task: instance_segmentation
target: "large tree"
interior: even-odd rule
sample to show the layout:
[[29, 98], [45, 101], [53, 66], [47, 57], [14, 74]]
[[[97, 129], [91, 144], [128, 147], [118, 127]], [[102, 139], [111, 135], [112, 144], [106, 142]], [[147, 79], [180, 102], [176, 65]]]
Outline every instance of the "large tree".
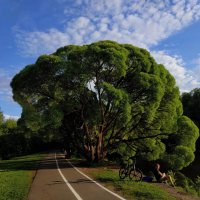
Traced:
[[[184, 144], [185, 141], [181, 139], [187, 137], [191, 132], [192, 138], [188, 137], [193, 146], [198, 136], [198, 130], [195, 126], [189, 119], [182, 116], [182, 105], [179, 99], [179, 89], [176, 87], [174, 78], [170, 74], [163, 65], [157, 64], [146, 50], [126, 44], [120, 44], [110, 41], [103, 41], [92, 44], [80, 46], [70, 45], [59, 49], [54, 53], [50, 55], [43, 55], [39, 57], [35, 64], [26, 66], [22, 71], [13, 78], [11, 85], [13, 89], [14, 99], [22, 105], [27, 126], [35, 130], [45, 127], [52, 126], [59, 128], [67, 142], [73, 144], [80, 150], [85, 151], [89, 159], [98, 161], [103, 159], [108, 152], [117, 151], [124, 152], [128, 154], [136, 153], [150, 160], [157, 159], [162, 157], [168, 159], [169, 155], [177, 155], [180, 151], [184, 154], [182, 163], [179, 164], [179, 168], [189, 164], [193, 159], [193, 153], [195, 149]], [[175, 165], [176, 158], [172, 156], [170, 159], [171, 166]], [[189, 159], [185, 159], [188, 154], [192, 157]], [[173, 138], [178, 138], [175, 144]]]

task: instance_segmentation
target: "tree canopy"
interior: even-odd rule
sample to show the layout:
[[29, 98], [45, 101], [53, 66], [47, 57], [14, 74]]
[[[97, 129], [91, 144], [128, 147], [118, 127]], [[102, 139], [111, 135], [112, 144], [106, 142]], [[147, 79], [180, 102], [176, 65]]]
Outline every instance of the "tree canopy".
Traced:
[[[60, 48], [54, 53], [50, 55], [43, 55], [38, 58], [35, 64], [26, 66], [22, 71], [13, 78], [11, 85], [13, 89], [14, 98], [23, 108], [23, 114], [26, 126], [34, 130], [38, 130], [46, 127], [50, 128], [59, 129], [60, 138], [79, 152], [85, 152], [84, 155], [91, 160], [102, 160], [109, 153], [117, 152], [128, 156], [136, 154], [148, 160], [165, 159], [171, 167], [177, 168], [181, 168], [189, 164], [194, 159], [195, 143], [198, 136], [198, 130], [191, 120], [183, 116], [182, 103], [181, 105], [179, 90], [176, 86], [175, 80], [162, 64], [157, 64], [146, 50], [127, 44], [121, 44], [111, 41], [102, 41], [82, 46], [71, 45]], [[176, 159], [182, 154], [180, 162]]]

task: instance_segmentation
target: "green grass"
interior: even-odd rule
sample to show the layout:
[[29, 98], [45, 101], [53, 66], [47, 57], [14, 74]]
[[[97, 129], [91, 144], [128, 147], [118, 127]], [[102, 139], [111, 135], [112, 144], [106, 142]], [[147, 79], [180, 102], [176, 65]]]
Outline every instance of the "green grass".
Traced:
[[33, 175], [33, 170], [35, 170], [37, 165], [40, 161], [42, 157], [42, 154], [35, 154], [33, 155], [25, 156], [21, 157], [17, 157], [10, 160], [0, 161], [0, 200], [23, 200], [27, 199], [27, 197], [30, 185], [32, 181]]
[[96, 179], [109, 185], [113, 185], [117, 190], [121, 191], [124, 196], [129, 199], [138, 200], [150, 200], [148, 199], [155, 200], [175, 200], [175, 198], [171, 196], [170, 195], [170, 194], [165, 191], [161, 189], [157, 186], [149, 183], [141, 182], [135, 182], [127, 180], [120, 180], [117, 172], [111, 171], [113, 170], [110, 170], [96, 174], [92, 174], [94, 175]]

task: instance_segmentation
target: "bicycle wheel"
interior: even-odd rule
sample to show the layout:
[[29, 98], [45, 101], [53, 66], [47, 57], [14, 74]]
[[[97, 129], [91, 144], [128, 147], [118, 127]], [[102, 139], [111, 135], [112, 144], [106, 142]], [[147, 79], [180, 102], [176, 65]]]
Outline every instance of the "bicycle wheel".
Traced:
[[142, 172], [140, 171], [142, 170], [136, 169], [134, 170], [133, 168], [130, 172], [129, 177], [130, 180], [137, 181], [141, 181], [143, 176]]
[[120, 179], [124, 179], [125, 178], [127, 173], [127, 169], [123, 166], [122, 166], [119, 171], [119, 175]]

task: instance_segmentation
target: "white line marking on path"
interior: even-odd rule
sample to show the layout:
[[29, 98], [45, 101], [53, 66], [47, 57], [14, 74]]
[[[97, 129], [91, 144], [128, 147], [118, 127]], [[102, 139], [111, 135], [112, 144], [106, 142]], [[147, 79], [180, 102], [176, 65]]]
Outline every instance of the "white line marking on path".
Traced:
[[76, 170], [81, 174], [91, 181], [93, 182], [103, 189], [115, 196], [122, 200], [126, 200], [126, 199], [111, 191], [103, 186], [97, 182], [95, 181], [91, 178], [82, 172], [78, 169], [68, 160], [66, 161]]
[[55, 152], [55, 157], [57, 168], [62, 178], [66, 184], [75, 196], [77, 199], [78, 200], [83, 200], [79, 195], [70, 184], [66, 179], [64, 175], [62, 173], [59, 167], [56, 154]]

